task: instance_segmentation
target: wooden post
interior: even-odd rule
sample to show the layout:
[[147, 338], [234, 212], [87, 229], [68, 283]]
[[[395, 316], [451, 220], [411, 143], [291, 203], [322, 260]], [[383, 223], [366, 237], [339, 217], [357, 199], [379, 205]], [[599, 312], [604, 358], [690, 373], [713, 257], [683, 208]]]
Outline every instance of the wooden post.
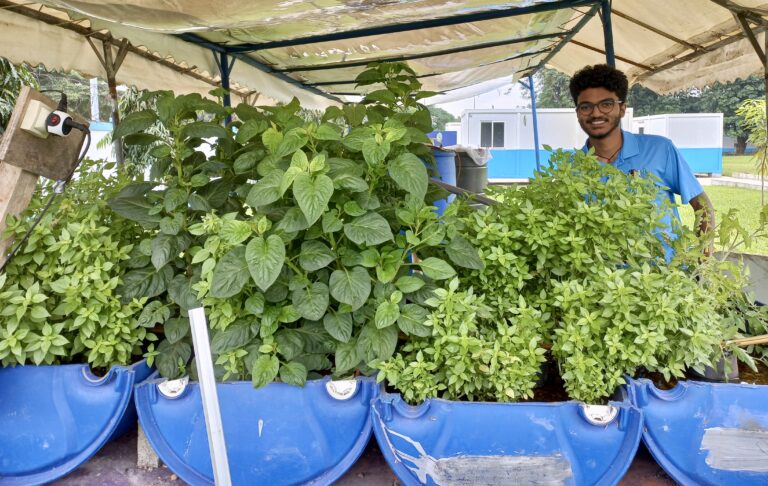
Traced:
[[0, 162], [0, 265], [4, 264], [8, 252], [13, 242], [11, 238], [3, 239], [2, 235], [6, 228], [6, 217], [9, 215], [17, 216], [27, 207], [34, 193], [38, 176], [19, 167], [14, 166], [8, 163]]

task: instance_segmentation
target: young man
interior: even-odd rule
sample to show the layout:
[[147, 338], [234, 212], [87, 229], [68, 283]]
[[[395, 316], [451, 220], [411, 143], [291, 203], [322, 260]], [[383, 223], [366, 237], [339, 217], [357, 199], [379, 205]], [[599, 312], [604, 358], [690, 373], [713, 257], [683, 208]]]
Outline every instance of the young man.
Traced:
[[[626, 173], [641, 174], [650, 173], [658, 177], [666, 188], [665, 192], [671, 203], [675, 204], [675, 194], [680, 195], [683, 204], [690, 204], [696, 212], [703, 211], [697, 229], [698, 234], [711, 230], [715, 224], [715, 213], [712, 203], [680, 153], [669, 139], [660, 136], [635, 134], [621, 130], [620, 122], [625, 113], [628, 88], [628, 81], [623, 72], [604, 64], [584, 67], [572, 77], [569, 88], [576, 106], [577, 120], [588, 137], [583, 151], [593, 148], [598, 160], [612, 165]], [[677, 208], [673, 207], [674, 216], [679, 219]]]

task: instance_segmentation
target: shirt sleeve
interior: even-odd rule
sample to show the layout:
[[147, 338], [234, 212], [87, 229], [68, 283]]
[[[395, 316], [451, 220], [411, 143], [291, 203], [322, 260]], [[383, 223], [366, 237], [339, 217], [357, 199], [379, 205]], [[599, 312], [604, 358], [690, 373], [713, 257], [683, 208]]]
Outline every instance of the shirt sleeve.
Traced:
[[688, 204], [690, 200], [701, 194], [704, 190], [680, 152], [670, 141], [667, 148], [667, 162], [665, 174], [665, 182], [672, 191], [680, 196], [683, 204]]

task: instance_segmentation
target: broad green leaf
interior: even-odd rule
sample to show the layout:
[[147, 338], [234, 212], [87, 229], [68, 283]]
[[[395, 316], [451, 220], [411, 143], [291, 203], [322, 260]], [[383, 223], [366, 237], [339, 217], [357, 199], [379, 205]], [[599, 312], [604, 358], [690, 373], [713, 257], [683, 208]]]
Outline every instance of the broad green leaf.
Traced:
[[362, 152], [365, 160], [368, 164], [373, 166], [381, 164], [385, 160], [391, 149], [391, 145], [388, 141], [384, 140], [380, 143], [372, 138], [365, 141], [362, 146]]
[[144, 327], [152, 327], [158, 324], [163, 324], [170, 316], [170, 309], [161, 302], [156, 300], [147, 304], [142, 311], [137, 321], [137, 325]]
[[372, 129], [368, 127], [355, 127], [342, 140], [343, 145], [353, 151], [357, 152], [361, 151], [365, 142], [373, 139], [374, 133]]
[[172, 344], [179, 342], [189, 334], [190, 330], [190, 324], [188, 318], [182, 317], [178, 317], [176, 318], [172, 318], [167, 320], [164, 325], [164, 333], [167, 340]]
[[406, 304], [401, 311], [397, 321], [398, 327], [404, 332], [409, 335], [413, 335], [421, 337], [428, 337], [432, 335], [432, 328], [425, 325], [429, 315], [429, 311], [416, 304]]
[[304, 348], [304, 341], [301, 333], [293, 329], [282, 329], [275, 334], [275, 340], [278, 346], [278, 352], [287, 360], [291, 360], [302, 353]]
[[425, 284], [424, 280], [418, 277], [412, 276], [403, 276], [398, 279], [395, 283], [396, 288], [404, 293], [409, 293], [417, 291], [422, 288]]
[[225, 330], [216, 332], [211, 339], [211, 351], [215, 354], [222, 354], [233, 349], [243, 347], [250, 342], [250, 326], [248, 322], [241, 320], [229, 325]]
[[280, 199], [282, 195], [281, 188], [281, 183], [283, 178], [284, 172], [280, 170], [275, 170], [257, 182], [250, 190], [246, 199], [246, 203], [252, 207], [266, 206]]
[[484, 265], [476, 248], [474, 248], [468, 240], [457, 234], [449, 243], [446, 248], [447, 253], [452, 262], [459, 266], [466, 268], [479, 270], [483, 269]]
[[184, 224], [185, 218], [183, 213], [180, 212], [173, 215], [173, 217], [164, 217], [160, 222], [159, 226], [160, 230], [163, 234], [170, 235], [177, 235], [182, 228]]
[[251, 228], [249, 223], [245, 221], [226, 219], [222, 221], [219, 233], [222, 241], [231, 245], [236, 245], [246, 240], [251, 234]]
[[265, 299], [263, 295], [259, 293], [255, 293], [248, 298], [245, 303], [244, 307], [247, 312], [255, 316], [260, 316], [264, 312], [265, 306]]
[[113, 211], [124, 218], [137, 222], [144, 226], [153, 227], [157, 225], [161, 220], [162, 216], [155, 214], [149, 214], [153, 206], [142, 194], [135, 196], [130, 196], [122, 197], [118, 196], [109, 200], [108, 204]]
[[181, 188], [173, 188], [167, 190], [164, 197], [164, 207], [166, 211], [171, 212], [180, 206], [186, 205], [188, 199], [188, 195], [187, 191]]
[[270, 235], [268, 238], [258, 237], [253, 238], [248, 244], [246, 248], [245, 257], [248, 269], [255, 283], [262, 291], [266, 291], [277, 279], [283, 266], [285, 258], [285, 247], [281, 238], [275, 235]]
[[249, 119], [239, 127], [235, 138], [238, 143], [243, 144], [247, 143], [256, 136], [263, 132], [267, 127], [267, 121], [260, 119]]
[[334, 233], [340, 231], [343, 227], [343, 222], [339, 218], [337, 210], [331, 210], [324, 213], [322, 217], [322, 228], [324, 233]]
[[353, 341], [349, 343], [342, 343], [336, 346], [335, 355], [335, 368], [336, 373], [343, 373], [357, 367], [360, 363], [362, 359], [358, 351], [357, 343]]
[[173, 276], [173, 271], [169, 266], [165, 266], [159, 271], [155, 271], [154, 267], [148, 267], [130, 271], [123, 276], [123, 285], [118, 288], [118, 292], [121, 296], [123, 301], [129, 301], [134, 298], [146, 297], [150, 298], [161, 294], [166, 291], [168, 285]]
[[341, 132], [340, 128], [336, 125], [331, 124], [327, 123], [322, 123], [318, 128], [315, 134], [315, 138], [319, 140], [324, 140], [337, 141], [341, 140]]
[[308, 140], [306, 133], [303, 129], [292, 129], [285, 133], [284, 137], [275, 153], [279, 157], [283, 157], [289, 154], [291, 154], [298, 150], [306, 144]]
[[365, 102], [378, 102], [391, 105], [396, 103], [396, 98], [394, 94], [390, 91], [386, 89], [382, 89], [374, 91], [367, 94], [364, 99]]
[[378, 307], [375, 315], [374, 322], [377, 328], [381, 329], [390, 326], [396, 322], [400, 314], [399, 306], [397, 304], [390, 302], [381, 302]]
[[353, 329], [353, 324], [352, 315], [348, 313], [344, 314], [332, 313], [327, 313], [323, 319], [323, 325], [327, 332], [335, 339], [344, 343], [348, 342], [351, 337]]
[[333, 182], [329, 177], [321, 174], [314, 177], [308, 174], [298, 174], [295, 179], [293, 185], [293, 193], [310, 226], [315, 223], [327, 208], [328, 203], [333, 193]]
[[298, 321], [301, 317], [301, 316], [294, 306], [295, 305], [289, 304], [281, 307], [278, 317], [278, 321], [282, 323], [290, 323]]
[[192, 290], [189, 279], [183, 275], [180, 274], [175, 276], [168, 286], [168, 295], [171, 301], [177, 304], [184, 311], [201, 306], [196, 297], [196, 293]]
[[353, 104], [346, 104], [342, 109], [345, 117], [349, 123], [353, 127], [362, 124], [365, 117], [366, 111], [366, 106], [359, 104]]
[[433, 257], [430, 257], [418, 263], [424, 273], [433, 280], [441, 280], [449, 278], [456, 274], [455, 270], [448, 263], [441, 259]]
[[295, 290], [292, 295], [292, 302], [295, 308], [303, 318], [313, 321], [321, 320], [327, 309], [329, 301], [329, 291], [328, 286], [321, 282], [317, 282], [309, 285], [305, 288]]
[[343, 207], [345, 213], [350, 216], [356, 217], [361, 216], [367, 212], [365, 209], [361, 208], [359, 204], [355, 201], [347, 201]]
[[331, 369], [332, 365], [325, 353], [308, 353], [310, 354], [305, 354], [295, 357], [293, 361], [303, 364], [308, 371], [319, 371], [324, 372]]
[[361, 192], [368, 191], [369, 187], [365, 180], [357, 176], [346, 174], [341, 174], [333, 177], [334, 187], [340, 189], [344, 189], [350, 192]]
[[183, 370], [179, 367], [179, 363], [186, 364], [190, 359], [192, 352], [191, 346], [186, 341], [181, 341], [174, 343], [170, 343], [167, 339], [158, 346], [158, 354], [155, 359], [154, 363], [161, 375], [166, 378], [171, 379], [175, 379], [180, 377]]
[[187, 125], [181, 130], [181, 138], [226, 138], [229, 136], [229, 132], [222, 126], [218, 124], [210, 122], [194, 122]]
[[176, 242], [176, 237], [164, 234], [158, 234], [152, 241], [152, 249], [151, 262], [156, 269], [160, 269], [175, 257], [178, 252], [178, 248]]
[[414, 155], [410, 153], [404, 153], [389, 163], [388, 173], [398, 186], [422, 200], [426, 194], [428, 183], [428, 174], [424, 162]]
[[233, 171], [237, 174], [242, 174], [247, 172], [251, 170], [256, 166], [257, 162], [263, 158], [263, 152], [255, 151], [249, 151], [242, 154], [236, 158], [233, 164]]
[[296, 207], [291, 207], [284, 215], [277, 225], [277, 228], [289, 233], [305, 230], [310, 226], [301, 210]]
[[363, 327], [358, 340], [358, 349], [364, 354], [363, 358], [367, 361], [375, 359], [386, 360], [390, 358], [394, 353], [396, 347], [398, 335], [398, 330], [397, 326], [389, 326], [379, 330], [372, 322]]
[[374, 212], [370, 212], [354, 219], [349, 223], [344, 225], [344, 234], [353, 242], [362, 245], [374, 246], [385, 242], [393, 240], [393, 235], [388, 222], [379, 214]]
[[237, 246], [224, 255], [217, 263], [212, 275], [212, 281], [210, 291], [210, 296], [218, 298], [226, 298], [231, 297], [239, 293], [248, 281], [250, 276], [246, 259], [246, 248], [242, 246]]
[[303, 243], [301, 247], [301, 251], [299, 255], [299, 263], [301, 268], [309, 272], [313, 272], [326, 267], [335, 260], [336, 256], [326, 245], [319, 241], [315, 240], [310, 240]]
[[123, 137], [143, 131], [153, 125], [157, 119], [155, 112], [151, 110], [144, 110], [129, 114], [120, 120], [120, 122], [113, 134], [113, 139], [116, 140]]
[[335, 271], [331, 274], [329, 283], [331, 295], [339, 302], [351, 305], [353, 309], [358, 309], [366, 302], [371, 290], [371, 280], [367, 271], [362, 267], [355, 267], [351, 269], [345, 268]]
[[276, 356], [262, 355], [254, 362], [253, 368], [251, 372], [252, 376], [252, 383], [255, 388], [260, 388], [274, 381], [278, 374], [280, 366], [279, 360]]
[[146, 146], [158, 141], [162, 139], [158, 136], [146, 133], [138, 133], [129, 135], [124, 138], [124, 145]]
[[208, 212], [212, 209], [210, 204], [203, 196], [199, 194], [194, 193], [189, 196], [188, 202], [190, 209], [197, 211]]
[[265, 147], [272, 153], [276, 153], [283, 139], [283, 134], [277, 130], [272, 126], [262, 133], [262, 140]]
[[282, 382], [296, 386], [303, 386], [307, 379], [307, 368], [301, 363], [293, 361], [280, 367], [279, 375]]

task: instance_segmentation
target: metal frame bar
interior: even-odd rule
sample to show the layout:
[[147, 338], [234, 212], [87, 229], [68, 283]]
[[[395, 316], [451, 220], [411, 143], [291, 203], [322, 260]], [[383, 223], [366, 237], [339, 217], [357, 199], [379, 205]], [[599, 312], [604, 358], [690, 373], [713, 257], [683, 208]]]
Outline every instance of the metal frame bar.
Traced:
[[402, 56], [396, 56], [385, 58], [379, 58], [355, 61], [331, 63], [313, 66], [299, 66], [277, 69], [277, 71], [285, 73], [292, 72], [306, 72], [324, 70], [340, 69], [365, 66], [372, 62], [389, 62], [406, 61], [427, 58], [466, 52], [488, 48], [498, 47], [559, 37], [563, 37], [566, 33], [558, 32], [557, 33], [545, 34], [493, 42], [472, 45], [467, 47], [448, 49], [426, 53]]
[[[249, 43], [233, 46], [221, 47], [232, 53], [247, 52], [324, 42], [351, 39], [370, 36], [397, 33], [436, 27], [456, 25], [465, 23], [499, 19], [521, 15], [599, 4], [601, 0], [561, 0], [563, 1], [542, 3], [524, 7], [517, 7], [456, 15], [448, 17], [374, 27], [327, 34], [322, 34], [283, 40], [260, 43]], [[202, 38], [192, 34], [181, 34], [179, 37], [190, 42], [196, 42]]]
[[533, 75], [528, 75], [528, 84], [521, 80], [518, 82], [530, 91], [532, 110], [533, 130], [535, 150], [536, 171], [541, 171], [540, 156], [539, 139], [536, 100], [535, 86], [534, 82]]
[[601, 19], [603, 27], [606, 61], [608, 65], [615, 66], [615, 60], [616, 58], [614, 52], [611, 16], [611, 0], [602, 0], [600, 11], [601, 11]]
[[[574, 45], [606, 55], [607, 58], [609, 54], [605, 50], [574, 40], [569, 41]], [[620, 56], [614, 56], [614, 58], [626, 63], [646, 70], [651, 70], [655, 68]]]
[[734, 17], [741, 28], [745, 36], [749, 41], [756, 53], [762, 64], [765, 65], [766, 63], [766, 54], [761, 47], [756, 37], [752, 31], [750, 27], [748, 22], [743, 13], [734, 13]]
[[615, 9], [611, 9], [611, 15], [619, 17], [624, 19], [649, 31], [666, 38], [674, 42], [682, 45], [694, 51], [704, 51], [703, 47], [699, 45], [693, 44], [654, 27]]

